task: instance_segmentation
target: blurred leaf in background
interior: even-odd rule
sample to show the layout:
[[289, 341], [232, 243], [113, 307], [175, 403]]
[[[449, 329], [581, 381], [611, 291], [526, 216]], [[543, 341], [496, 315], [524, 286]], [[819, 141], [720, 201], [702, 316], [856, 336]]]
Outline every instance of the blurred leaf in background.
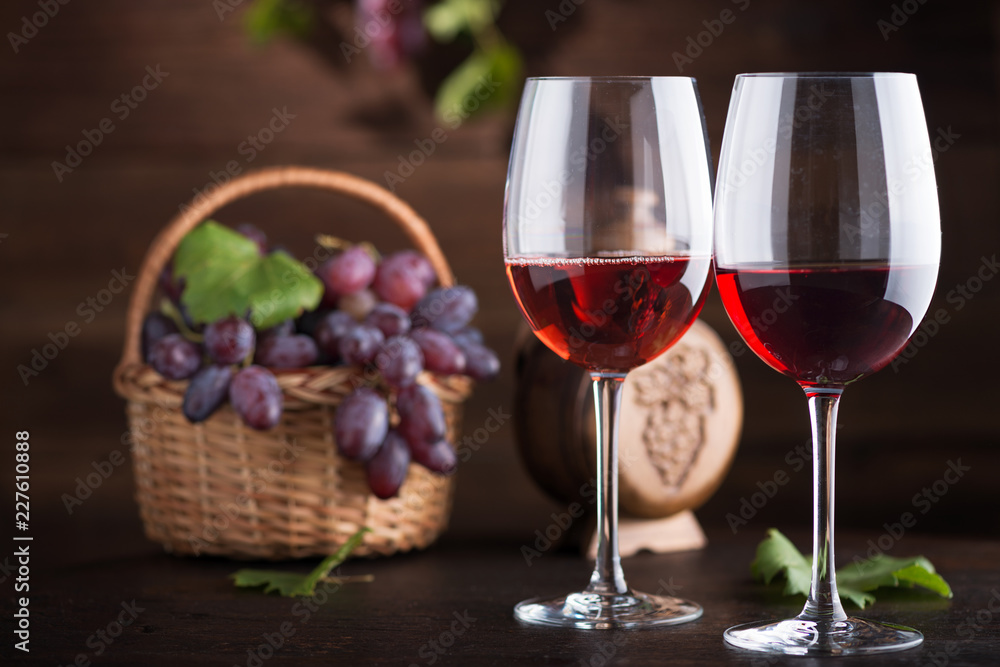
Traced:
[[494, 0], [443, 0], [427, 10], [424, 15], [424, 22], [428, 31], [437, 42], [444, 43], [452, 42], [463, 31], [475, 36], [483, 33], [494, 26], [495, 17], [500, 8], [500, 3]]
[[313, 9], [309, 6], [295, 0], [256, 0], [250, 6], [244, 17], [245, 27], [252, 41], [258, 45], [266, 43], [276, 36], [285, 35], [300, 39], [310, 33], [316, 19]]
[[438, 90], [435, 101], [436, 116], [449, 124], [454, 130], [462, 121], [478, 112], [488, 109], [505, 107], [520, 91], [522, 65], [519, 51], [505, 42], [483, 50], [477, 50], [446, 78]]
[[[503, 4], [501, 0], [442, 0], [424, 9], [423, 0], [353, 0], [354, 39], [342, 42], [353, 55], [363, 50], [375, 70], [389, 72], [414, 59], [426, 47], [428, 34], [437, 44], [446, 45], [456, 43], [472, 50], [441, 82], [434, 92], [434, 109], [437, 117], [454, 129], [471, 117], [486, 110], [509, 108], [518, 98], [523, 77], [523, 62], [520, 50], [506, 39], [497, 26], [496, 18]], [[244, 16], [246, 29], [253, 43], [261, 44], [279, 36], [288, 36], [305, 42], [310, 37], [316, 39], [316, 24], [326, 16], [319, 4], [308, 4], [302, 0], [254, 0]]]
[[506, 41], [496, 24], [496, 16], [502, 6], [498, 0], [444, 0], [425, 11], [424, 21], [430, 35], [440, 43], [450, 43], [462, 35], [467, 35], [473, 41], [474, 51], [441, 84], [435, 98], [435, 114], [454, 128], [467, 118], [486, 109], [503, 108], [515, 100], [520, 90], [523, 66], [521, 55], [518, 49]]

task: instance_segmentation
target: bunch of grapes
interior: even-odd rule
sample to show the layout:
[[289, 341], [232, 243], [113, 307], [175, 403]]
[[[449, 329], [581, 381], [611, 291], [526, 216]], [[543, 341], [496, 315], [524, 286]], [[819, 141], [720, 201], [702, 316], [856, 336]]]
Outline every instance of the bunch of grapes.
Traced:
[[457, 463], [453, 447], [447, 442], [445, 412], [436, 394], [416, 381], [423, 370], [442, 375], [464, 374], [481, 381], [492, 379], [500, 369], [496, 355], [482, 344], [482, 335], [468, 324], [479, 308], [474, 292], [468, 287], [433, 288], [436, 279], [432, 266], [422, 254], [407, 250], [390, 255], [378, 263], [358, 245], [325, 262], [317, 272], [325, 286], [327, 304], [336, 299], [337, 308], [308, 319], [314, 338], [326, 358], [375, 370], [381, 381], [374, 386], [357, 388], [338, 406], [334, 426], [336, 443], [342, 457], [365, 462], [370, 488], [380, 499], [396, 496], [412, 460], [434, 472], [450, 475]]
[[[251, 365], [256, 348], [267, 344], [271, 332], [265, 332], [260, 337], [248, 319], [232, 316], [204, 325], [192, 323], [180, 301], [185, 284], [174, 279], [171, 262], [160, 276], [160, 287], [173, 306], [173, 311], [180, 314], [177, 322], [159, 311], [148, 314], [142, 328], [142, 347], [145, 360], [160, 374], [171, 380], [190, 380], [184, 396], [182, 410], [189, 422], [196, 423], [206, 420], [227, 400], [246, 425], [256, 430], [269, 430], [278, 424], [282, 414], [282, 393], [274, 373], [261, 365]], [[251, 225], [241, 225], [238, 231], [259, 245], [261, 254], [267, 253], [267, 240], [263, 232]]]
[[[203, 422], [228, 400], [246, 425], [257, 430], [269, 430], [278, 424], [282, 413], [282, 394], [275, 375], [264, 366], [246, 364], [251, 360], [258, 337], [253, 327], [245, 318], [229, 317], [204, 326], [201, 343], [195, 342], [179, 332], [176, 323], [159, 313], [150, 313], [144, 322], [143, 339], [147, 362], [164, 377], [175, 380], [191, 379], [184, 396], [182, 411], [191, 423]], [[262, 345], [269, 339], [265, 335]]]
[[[205, 325], [202, 331], [185, 316], [180, 300], [184, 285], [173, 280], [168, 268], [160, 279], [165, 295], [175, 303], [180, 322], [154, 311], [144, 321], [142, 340], [146, 361], [164, 377], [175, 380], [191, 379], [182, 402], [185, 416], [193, 423], [206, 420], [227, 400], [248, 427], [261, 430], [273, 428], [281, 419], [282, 393], [273, 369], [289, 369], [321, 364], [358, 366], [368, 383], [354, 390], [337, 408], [333, 432], [341, 456], [365, 463], [371, 491], [381, 499], [397, 495], [412, 460], [436, 473], [451, 474], [457, 463], [453, 447], [447, 440], [445, 414], [439, 398], [417, 379], [424, 370], [440, 375], [466, 375], [478, 381], [491, 380], [499, 371], [499, 359], [483, 342], [482, 334], [469, 324], [479, 307], [474, 292], [467, 286], [435, 287], [436, 275], [426, 256], [408, 249], [378, 260], [367, 247], [355, 244], [331, 258], [315, 269], [326, 290], [319, 308], [269, 329], [257, 332], [247, 319], [233, 316]], [[257, 229], [245, 224], [237, 230], [259, 244], [262, 254], [267, 252], [267, 238]]]

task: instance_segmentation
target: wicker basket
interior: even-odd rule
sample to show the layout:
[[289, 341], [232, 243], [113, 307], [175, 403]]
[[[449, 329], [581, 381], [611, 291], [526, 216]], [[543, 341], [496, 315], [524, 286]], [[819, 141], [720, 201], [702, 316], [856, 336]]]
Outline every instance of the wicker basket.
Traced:
[[[454, 482], [412, 464], [398, 497], [384, 502], [369, 493], [364, 465], [339, 458], [333, 441], [332, 424], [337, 404], [354, 388], [360, 369], [322, 366], [275, 372], [285, 395], [283, 421], [272, 431], [260, 432], [247, 428], [227, 404], [202, 424], [189, 424], [180, 409], [187, 382], [166, 380], [143, 362], [140, 355], [141, 325], [155, 291], [159, 274], [185, 234], [224, 205], [255, 192], [277, 188], [304, 187], [327, 189], [365, 202], [392, 218], [431, 262], [443, 286], [453, 285], [453, 275], [429, 227], [408, 205], [378, 185], [351, 175], [309, 168], [285, 167], [254, 172], [223, 185], [185, 210], [155, 237], [141, 267], [128, 309], [123, 356], [114, 373], [114, 389], [126, 399], [138, 501], [147, 536], [175, 554], [216, 554], [241, 559], [282, 559], [331, 554], [362, 525], [370, 529], [356, 555], [385, 555], [430, 545], [447, 526]], [[446, 412], [450, 442], [457, 442], [462, 403], [472, 388], [468, 378], [435, 376], [425, 372], [418, 380], [438, 394]]]

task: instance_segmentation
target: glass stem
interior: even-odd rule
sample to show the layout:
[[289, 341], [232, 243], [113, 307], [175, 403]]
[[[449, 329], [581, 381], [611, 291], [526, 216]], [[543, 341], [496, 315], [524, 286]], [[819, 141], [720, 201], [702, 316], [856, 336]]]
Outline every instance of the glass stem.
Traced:
[[834, 539], [835, 446], [838, 407], [842, 389], [825, 389], [807, 388], [813, 443], [813, 511], [814, 515], [812, 576], [809, 596], [804, 608], [798, 618], [822, 622], [840, 621], [848, 618], [842, 606], [837, 589], [835, 574]]
[[595, 566], [586, 592], [604, 595], [624, 594], [628, 592], [620, 562], [618, 539], [618, 420], [625, 374], [603, 373], [592, 373], [597, 429], [597, 458], [596, 473], [598, 545]]

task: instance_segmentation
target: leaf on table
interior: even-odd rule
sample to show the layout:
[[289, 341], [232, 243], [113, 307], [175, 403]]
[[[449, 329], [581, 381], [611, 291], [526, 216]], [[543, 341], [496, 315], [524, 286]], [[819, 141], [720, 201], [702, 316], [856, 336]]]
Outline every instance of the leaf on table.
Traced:
[[238, 587], [254, 587], [265, 586], [263, 593], [267, 594], [273, 591], [278, 591], [280, 595], [288, 597], [295, 596], [311, 596], [315, 590], [306, 587], [306, 575], [269, 570], [242, 569], [231, 575]]
[[758, 545], [755, 559], [751, 565], [751, 570], [755, 578], [761, 579], [768, 584], [780, 574], [786, 578], [785, 595], [808, 594], [811, 580], [811, 560], [806, 558], [794, 545], [791, 541], [776, 529], [768, 529], [768, 537]]
[[[952, 591], [946, 581], [938, 574], [930, 561], [924, 557], [896, 558], [880, 554], [868, 559], [857, 559], [852, 563], [839, 569], [836, 574], [838, 591], [842, 599], [852, 602], [862, 609], [875, 601], [875, 596], [869, 592], [881, 587], [922, 587], [946, 598], [952, 597]], [[811, 577], [811, 559], [802, 554], [783, 534], [773, 528], [768, 530], [768, 537], [758, 545], [756, 558], [751, 565], [753, 576], [768, 583], [780, 575], [786, 578], [784, 591], [786, 595], [808, 595]]]
[[866, 605], [858, 600], [874, 601], [874, 596], [865, 593], [880, 587], [909, 587], [920, 586], [946, 598], [952, 597], [952, 591], [946, 581], [938, 574], [930, 561], [922, 556], [907, 558], [896, 558], [880, 554], [869, 559], [859, 560], [838, 570], [837, 575], [838, 590], [842, 596], [852, 600], [863, 609]]
[[855, 588], [849, 585], [845, 586], [841, 586], [838, 573], [838, 592], [842, 602], [846, 600], [854, 604], [860, 609], [865, 609], [868, 605], [873, 604], [876, 600], [875, 595]]
[[264, 586], [263, 594], [278, 591], [280, 595], [288, 597], [314, 595], [316, 585], [347, 558], [352, 551], [361, 543], [364, 534], [370, 530], [362, 527], [335, 553], [327, 557], [311, 572], [304, 574], [293, 573], [274, 570], [242, 569], [230, 575], [237, 587], [255, 587]]
[[239, 233], [213, 221], [207, 221], [186, 235], [180, 244], [174, 258], [174, 273], [187, 281], [181, 300], [195, 323], [208, 323], [232, 315], [243, 317], [249, 312], [253, 323], [259, 329], [268, 328], [316, 307], [322, 297], [322, 283], [302, 264], [283, 251], [275, 251], [261, 257], [257, 244]]

